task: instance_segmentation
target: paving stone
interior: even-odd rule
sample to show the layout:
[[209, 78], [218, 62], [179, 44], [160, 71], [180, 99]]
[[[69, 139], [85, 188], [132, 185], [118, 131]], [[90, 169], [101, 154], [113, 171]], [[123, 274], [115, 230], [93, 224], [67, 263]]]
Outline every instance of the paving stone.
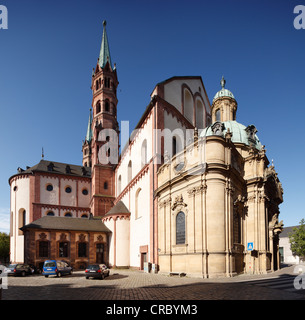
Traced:
[[244, 275], [231, 278], [211, 279], [207, 279], [183, 277], [173, 277], [157, 274], [147, 274], [139, 271], [125, 270], [111, 270], [111, 275], [103, 280], [95, 279], [85, 279], [83, 272], [74, 272], [72, 276], [66, 276], [59, 278], [53, 277], [45, 278], [44, 276], [36, 275], [24, 277], [8, 277], [8, 289], [3, 289], [2, 299], [5, 300], [151, 300], [257, 300], [305, 300], [305, 290], [295, 291], [286, 291], [281, 288], [271, 288], [267, 286], [260, 286], [251, 281], [273, 277], [279, 277], [282, 275], [291, 274], [293, 268], [287, 268], [270, 274], [264, 275]]

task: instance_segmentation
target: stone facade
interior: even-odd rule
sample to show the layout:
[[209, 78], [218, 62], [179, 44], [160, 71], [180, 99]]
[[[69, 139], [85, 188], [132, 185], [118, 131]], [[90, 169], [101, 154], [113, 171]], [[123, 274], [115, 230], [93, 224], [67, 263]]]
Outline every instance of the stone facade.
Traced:
[[[184, 273], [207, 277], [231, 276], [238, 273], [265, 273], [279, 268], [278, 234], [282, 231], [282, 223], [278, 223], [279, 205], [283, 200], [282, 196], [283, 190], [273, 166], [269, 166], [265, 148], [258, 143], [255, 127], [238, 126], [240, 132], [230, 132], [227, 121], [235, 121], [237, 105], [234, 98], [223, 96], [214, 101], [212, 107], [212, 124], [210, 132], [204, 131], [198, 139], [165, 163], [158, 171], [158, 189], [156, 193], [159, 199], [158, 224], [158, 239], [160, 272], [169, 273]], [[242, 134], [248, 134], [247, 144], [243, 143], [240, 137], [235, 137]], [[220, 119], [216, 120], [216, 110], [220, 110]], [[253, 244], [252, 251], [248, 250], [248, 244]]]

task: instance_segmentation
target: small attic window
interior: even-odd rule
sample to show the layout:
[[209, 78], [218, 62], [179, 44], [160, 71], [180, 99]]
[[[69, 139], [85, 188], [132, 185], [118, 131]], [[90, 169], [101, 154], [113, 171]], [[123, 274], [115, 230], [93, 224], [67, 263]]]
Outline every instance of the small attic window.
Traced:
[[48, 170], [49, 171], [54, 171], [54, 164], [52, 162], [47, 166]]
[[65, 170], [66, 170], [67, 175], [68, 174], [71, 174], [71, 169], [69, 165], [67, 165]]
[[82, 175], [85, 176], [86, 176], [87, 172], [85, 167], [82, 167]]

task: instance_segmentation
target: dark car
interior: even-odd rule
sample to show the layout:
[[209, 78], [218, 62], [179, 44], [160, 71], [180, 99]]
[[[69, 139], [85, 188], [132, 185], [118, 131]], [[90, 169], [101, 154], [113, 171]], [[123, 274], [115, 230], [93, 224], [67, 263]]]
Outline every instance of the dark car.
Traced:
[[39, 268], [34, 265], [31, 264], [29, 265], [32, 270], [32, 274], [41, 274], [41, 272], [42, 272], [40, 268]]
[[90, 277], [104, 279], [104, 278], [109, 276], [110, 272], [110, 271], [106, 265], [104, 264], [92, 264], [94, 265], [90, 265], [86, 268], [85, 273], [86, 279], [89, 279]]
[[9, 275], [17, 276], [18, 275], [23, 276], [27, 275], [32, 274], [32, 270], [30, 266], [26, 264], [10, 264], [9, 266], [4, 269], [4, 274]]

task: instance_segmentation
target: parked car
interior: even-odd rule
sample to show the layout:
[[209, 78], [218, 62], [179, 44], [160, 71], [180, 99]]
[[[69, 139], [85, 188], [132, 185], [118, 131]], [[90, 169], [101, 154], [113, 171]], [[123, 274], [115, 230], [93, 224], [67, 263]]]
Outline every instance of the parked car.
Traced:
[[72, 268], [68, 263], [64, 261], [51, 260], [47, 260], [44, 262], [42, 274], [43, 275], [46, 277], [47, 277], [50, 275], [57, 275], [55, 276], [60, 277], [63, 275], [68, 274], [72, 274]]
[[25, 264], [10, 264], [9, 266], [5, 268], [3, 273], [9, 276], [18, 276], [16, 275], [25, 276], [31, 274], [32, 274], [32, 270], [29, 265]]
[[88, 266], [85, 271], [85, 275], [86, 279], [89, 279], [90, 277], [104, 279], [104, 278], [109, 276], [110, 272], [109, 268], [104, 264], [94, 264]]
[[41, 274], [42, 270], [41, 272], [41, 269], [38, 268], [34, 265], [31, 264], [29, 265], [32, 270], [32, 274]]

